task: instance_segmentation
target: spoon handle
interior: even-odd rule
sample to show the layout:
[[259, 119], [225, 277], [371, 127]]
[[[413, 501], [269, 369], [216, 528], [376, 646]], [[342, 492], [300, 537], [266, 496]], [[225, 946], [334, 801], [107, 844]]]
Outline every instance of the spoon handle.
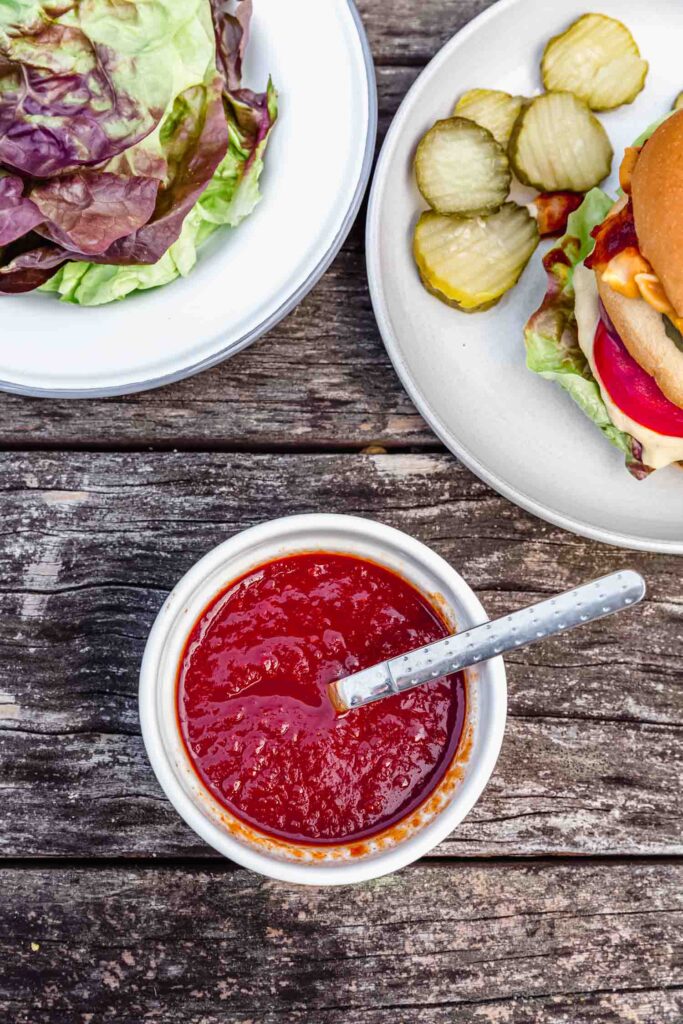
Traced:
[[624, 570], [492, 621], [488, 622], [339, 680], [330, 686], [330, 696], [336, 708], [341, 711], [351, 710], [462, 670], [495, 657], [619, 612], [640, 602], [646, 594], [645, 580], [635, 571]]

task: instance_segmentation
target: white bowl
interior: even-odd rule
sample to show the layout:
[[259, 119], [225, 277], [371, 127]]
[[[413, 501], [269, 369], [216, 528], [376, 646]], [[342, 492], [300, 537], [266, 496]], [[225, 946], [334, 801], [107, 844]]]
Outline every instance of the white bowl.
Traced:
[[241, 533], [212, 550], [183, 577], [167, 599], [150, 633], [142, 664], [139, 699], [142, 733], [150, 761], [164, 791], [180, 815], [200, 837], [228, 858], [249, 869], [278, 880], [315, 885], [348, 884], [368, 880], [402, 868], [432, 850], [463, 820], [480, 796], [494, 768], [503, 739], [507, 706], [506, 675], [500, 657], [466, 673], [467, 711], [462, 740], [443, 781], [418, 810], [397, 826], [360, 844], [315, 847], [290, 845], [249, 829], [219, 804], [202, 784], [190, 762], [179, 732], [176, 704], [177, 671], [188, 635], [205, 608], [229, 583], [259, 565], [281, 556], [306, 551], [328, 551], [365, 557], [399, 573], [438, 605], [455, 632], [486, 621], [487, 615], [472, 590], [452, 567], [420, 542], [392, 528], [368, 520], [347, 516], [310, 514], [275, 520]]

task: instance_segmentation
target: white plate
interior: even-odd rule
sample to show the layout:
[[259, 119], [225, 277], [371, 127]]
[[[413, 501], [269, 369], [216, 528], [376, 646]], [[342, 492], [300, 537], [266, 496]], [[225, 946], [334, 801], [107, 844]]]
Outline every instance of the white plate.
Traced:
[[2, 298], [2, 330], [0, 338], [0, 389], [43, 396], [91, 397], [140, 391], [186, 377], [228, 358], [270, 329], [307, 294], [334, 258], [352, 225], [367, 185], [376, 138], [376, 89], [372, 59], [362, 25], [352, 0], [257, 0], [244, 84], [263, 89], [270, 73], [280, 93], [281, 115], [268, 151], [262, 189], [264, 197], [254, 214], [235, 231], [220, 231], [205, 248], [192, 275], [163, 288], [133, 296], [118, 304], [91, 309], [70, 306], [44, 294]]
[[[677, 0], [566, 0], [561, 4], [521, 0], [502, 0], [466, 27], [434, 59], [409, 92], [389, 132], [378, 165], [370, 202], [367, 239], [368, 273], [375, 312], [387, 348], [403, 384], [423, 416], [448, 447], [476, 474], [515, 503], [548, 521], [594, 539], [631, 548], [683, 554], [683, 470], [673, 466], [640, 483], [631, 478], [620, 455], [559, 388], [526, 370], [522, 328], [529, 314], [538, 307], [545, 292], [545, 276], [537, 253], [518, 287], [490, 312], [468, 316], [449, 309], [422, 289], [411, 255], [411, 236], [418, 211], [425, 208], [413, 181], [412, 159], [416, 143], [435, 119], [448, 115], [458, 95], [470, 87], [495, 87], [527, 96], [540, 91], [538, 68], [544, 43], [580, 15], [593, 10], [618, 17], [629, 26], [651, 67], [646, 89], [634, 104], [603, 117], [617, 153], [614, 166], [618, 170], [620, 152], [669, 107], [683, 85], [680, 50], [683, 33], [683, 5]], [[608, 185], [616, 189], [616, 175]]]

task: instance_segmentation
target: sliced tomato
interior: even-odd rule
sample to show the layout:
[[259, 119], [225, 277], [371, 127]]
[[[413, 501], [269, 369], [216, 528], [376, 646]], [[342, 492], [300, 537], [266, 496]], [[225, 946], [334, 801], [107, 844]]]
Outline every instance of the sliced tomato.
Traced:
[[602, 319], [596, 331], [593, 353], [595, 364], [603, 385], [617, 407], [627, 416], [639, 424], [659, 434], [674, 437], [683, 437], [683, 410], [670, 401], [662, 392], [653, 377], [646, 373], [630, 354], [617, 334], [609, 331]]

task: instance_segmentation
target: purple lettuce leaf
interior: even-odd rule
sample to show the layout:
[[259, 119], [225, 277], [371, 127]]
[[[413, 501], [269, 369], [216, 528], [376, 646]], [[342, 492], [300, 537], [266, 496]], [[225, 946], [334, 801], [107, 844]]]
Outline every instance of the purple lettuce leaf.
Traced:
[[106, 47], [94, 45], [79, 28], [41, 19], [37, 24], [20, 27], [23, 34], [0, 37], [0, 163], [33, 177], [47, 178], [85, 167], [104, 163], [145, 138], [159, 123], [164, 110], [150, 110], [122, 90], [114, 73], [120, 58]]
[[251, 151], [245, 169], [245, 173], [255, 158], [260, 146], [268, 136], [277, 118], [277, 98], [271, 86], [265, 93], [256, 93], [246, 89], [242, 89], [228, 93], [226, 97], [229, 118], [233, 119], [239, 130], [242, 145]]
[[168, 180], [159, 190], [153, 215], [149, 222], [124, 238], [119, 239], [103, 253], [90, 259], [95, 263], [124, 265], [156, 263], [179, 237], [186, 217], [209, 184], [228, 149], [228, 127], [223, 104], [221, 80], [217, 77], [210, 86], [192, 86], [176, 99], [173, 110], [163, 125], [161, 142], [168, 166]]
[[39, 233], [50, 241], [88, 257], [104, 253], [118, 240], [136, 231], [148, 221], [154, 212], [160, 183], [157, 179], [138, 177], [124, 177], [102, 171], [82, 171], [69, 176], [50, 180], [40, 184], [31, 191], [31, 198], [45, 222], [39, 229]]
[[227, 90], [237, 90], [241, 84], [243, 60], [249, 37], [249, 31], [253, 10], [252, 0], [240, 0], [236, 13], [232, 14], [230, 0], [212, 0], [212, 12], [216, 38], [217, 60], [218, 67], [224, 78]]
[[[134, 98], [128, 91], [139, 79], [135, 59], [94, 41], [79, 26], [79, 4], [90, 5], [96, 0], [13, 0], [4, 10], [0, 1], [0, 293], [27, 292], [45, 283], [69, 260], [121, 266], [155, 264], [179, 238], [185, 220], [212, 181], [232, 145], [244, 175], [262, 151], [278, 112], [274, 89], [262, 95], [239, 87], [252, 14], [252, 0], [210, 0], [215, 27], [217, 72], [212, 82], [192, 86], [176, 98], [170, 113], [152, 108], [157, 101]], [[147, 151], [137, 145], [160, 126], [159, 144]], [[110, 17], [126, 19], [130, 12], [116, 9]]]
[[31, 200], [24, 195], [24, 183], [22, 179], [16, 176], [8, 175], [0, 178], [0, 247], [6, 246], [32, 231], [43, 219], [42, 214]]
[[241, 0], [235, 14], [231, 13], [231, 0], [212, 0], [212, 9], [217, 45], [217, 63], [225, 84], [225, 99], [228, 117], [238, 127], [241, 147], [247, 149], [251, 154], [245, 170], [250, 166], [260, 145], [267, 137], [275, 121], [277, 115], [271, 88], [262, 93], [240, 88], [242, 75], [242, 63], [249, 37], [249, 31], [253, 11], [252, 0]]
[[69, 258], [69, 254], [59, 247], [42, 244], [43, 240], [39, 236], [28, 234], [19, 243], [0, 250], [0, 294], [18, 294], [32, 291], [46, 283]]

